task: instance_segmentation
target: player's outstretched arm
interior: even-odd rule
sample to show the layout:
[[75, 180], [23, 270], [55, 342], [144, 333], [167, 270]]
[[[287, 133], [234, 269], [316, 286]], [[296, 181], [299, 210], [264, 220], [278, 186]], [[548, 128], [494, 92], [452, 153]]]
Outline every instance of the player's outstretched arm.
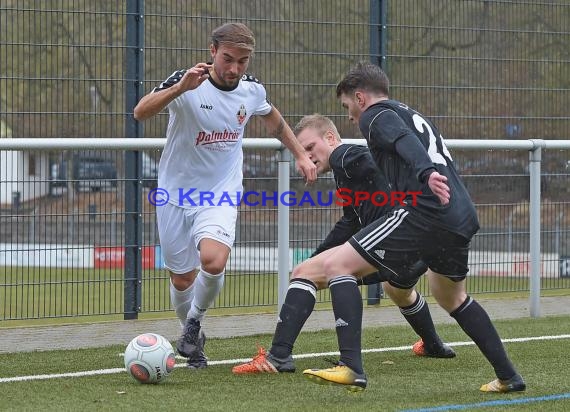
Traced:
[[315, 165], [310, 159], [302, 146], [295, 137], [293, 132], [280, 113], [273, 105], [272, 110], [266, 115], [262, 116], [265, 121], [266, 127], [271, 136], [275, 137], [281, 141], [291, 152], [295, 158], [297, 170], [301, 173], [307, 183], [312, 183], [316, 181], [317, 177], [317, 169]]
[[177, 77], [173, 83], [163, 83], [164, 89], [156, 91], [154, 90], [141, 99], [134, 109], [134, 116], [136, 120], [143, 121], [159, 113], [173, 100], [185, 92], [196, 88], [209, 77], [208, 71], [212, 66], [205, 63], [200, 63], [185, 71], [179, 81]]

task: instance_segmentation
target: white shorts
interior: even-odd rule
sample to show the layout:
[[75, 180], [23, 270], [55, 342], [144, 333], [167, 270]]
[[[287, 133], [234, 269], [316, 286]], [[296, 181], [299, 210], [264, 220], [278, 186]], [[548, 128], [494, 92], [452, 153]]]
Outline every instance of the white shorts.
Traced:
[[237, 217], [237, 208], [229, 205], [215, 206], [203, 206], [191, 208], [183, 208], [168, 203], [164, 206], [156, 207], [157, 223], [159, 233], [161, 248], [166, 268], [176, 274], [184, 274], [200, 266], [199, 245], [200, 240], [204, 238], [213, 239], [226, 245], [231, 249], [235, 240], [235, 232]]

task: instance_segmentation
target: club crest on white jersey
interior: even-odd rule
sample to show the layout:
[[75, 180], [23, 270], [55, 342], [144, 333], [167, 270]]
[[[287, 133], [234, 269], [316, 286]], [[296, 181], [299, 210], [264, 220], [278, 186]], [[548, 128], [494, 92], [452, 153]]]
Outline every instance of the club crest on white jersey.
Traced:
[[237, 114], [238, 123], [241, 125], [243, 124], [247, 117], [247, 112], [245, 107], [242, 103]]

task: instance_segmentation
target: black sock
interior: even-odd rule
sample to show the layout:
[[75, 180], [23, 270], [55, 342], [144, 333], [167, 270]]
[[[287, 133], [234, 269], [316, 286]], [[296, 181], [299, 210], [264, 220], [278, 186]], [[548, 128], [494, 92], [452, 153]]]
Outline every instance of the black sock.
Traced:
[[418, 291], [416, 301], [412, 305], [405, 307], [400, 307], [400, 311], [413, 329], [423, 340], [425, 348], [429, 352], [441, 347], [443, 344], [437, 333], [427, 304], [423, 296]]
[[316, 301], [316, 287], [314, 283], [308, 280], [296, 278], [291, 280], [285, 299], [280, 311], [278, 321], [273, 339], [272, 346], [270, 350], [271, 354], [278, 358], [285, 358], [292, 354], [294, 344], [304, 324], [312, 312]]
[[516, 370], [508, 357], [498, 334], [487, 313], [475, 300], [468, 296], [466, 300], [455, 310], [449, 314], [457, 321], [460, 326], [479, 348], [483, 354], [491, 364], [495, 371], [497, 377], [502, 380], [507, 380], [511, 378], [516, 374]]
[[341, 276], [333, 279], [329, 282], [329, 285], [335, 319], [337, 336], [340, 353], [340, 362], [341, 362], [359, 374], [363, 373], [361, 346], [362, 318], [363, 308], [362, 297], [357, 285], [356, 280], [353, 276]]

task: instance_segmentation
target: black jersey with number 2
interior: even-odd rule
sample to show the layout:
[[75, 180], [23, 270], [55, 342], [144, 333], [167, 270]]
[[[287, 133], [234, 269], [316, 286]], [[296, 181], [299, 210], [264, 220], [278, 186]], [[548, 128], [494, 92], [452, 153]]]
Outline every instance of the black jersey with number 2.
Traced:
[[[361, 115], [359, 125], [375, 161], [384, 174], [391, 186], [391, 190], [403, 192], [422, 192], [415, 197], [417, 205], [412, 205], [413, 195], [407, 198], [409, 206], [432, 224], [463, 236], [469, 239], [478, 231], [479, 225], [474, 205], [455, 167], [451, 156], [437, 127], [422, 115], [401, 102], [394, 100], [383, 100], [371, 106]], [[447, 183], [450, 188], [450, 202], [444, 207], [428, 186], [426, 177], [430, 169], [434, 169], [448, 178]]]

